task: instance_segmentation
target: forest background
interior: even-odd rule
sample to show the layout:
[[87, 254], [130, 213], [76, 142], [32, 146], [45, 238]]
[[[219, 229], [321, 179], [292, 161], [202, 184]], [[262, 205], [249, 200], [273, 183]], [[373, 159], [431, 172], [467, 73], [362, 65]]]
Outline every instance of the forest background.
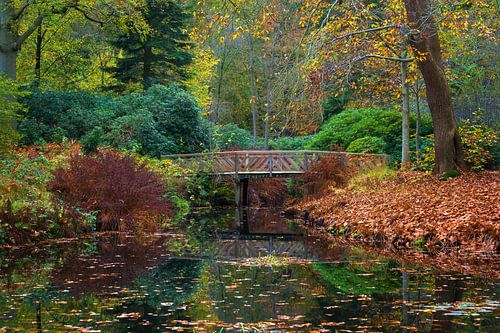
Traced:
[[[0, 221], [0, 242], [18, 242], [38, 237], [40, 233], [61, 235], [61, 225], [80, 216], [87, 227], [96, 229], [95, 221], [110, 219], [111, 229], [121, 229], [119, 214], [106, 213], [105, 200], [118, 184], [107, 179], [123, 166], [122, 178], [135, 198], [142, 182], [158, 178], [145, 174], [132, 181], [135, 165], [110, 155], [90, 157], [87, 162], [73, 162], [72, 180], [59, 170], [70, 166], [70, 158], [80, 149], [89, 156], [109, 148], [134, 159], [160, 175], [167, 186], [144, 195], [144, 202], [150, 202], [148, 195], [162, 197], [156, 208], [162, 214], [171, 210], [162, 198], [164, 191], [179, 212], [187, 200], [203, 205], [210, 204], [208, 198], [227, 189], [213, 187], [207, 178], [188, 179], [182, 190], [175, 180], [187, 173], [154, 159], [162, 155], [233, 149], [336, 150], [360, 153], [384, 153], [389, 155], [391, 166], [435, 172], [433, 124], [437, 121], [429, 100], [429, 81], [422, 76], [422, 66], [428, 57], [416, 49], [416, 40], [439, 40], [442, 63], [435, 73], [443, 74], [453, 109], [447, 125], [457, 120], [467, 166], [474, 170], [497, 168], [500, 161], [498, 95], [498, 1], [418, 0], [428, 10], [423, 22], [432, 21], [431, 29], [410, 24], [408, 14], [409, 0], [321, 0], [299, 1], [267, 0], [45, 0], [4, 0], [0, 7], [0, 96]], [[85, 206], [86, 194], [71, 204], [70, 194], [83, 183], [101, 176], [108, 188], [101, 191], [97, 206]], [[130, 220], [148, 215], [137, 204]], [[452, 155], [442, 171], [455, 167], [456, 158]], [[115, 170], [107, 170], [99, 164], [118, 166]], [[79, 163], [88, 169], [77, 168]]]

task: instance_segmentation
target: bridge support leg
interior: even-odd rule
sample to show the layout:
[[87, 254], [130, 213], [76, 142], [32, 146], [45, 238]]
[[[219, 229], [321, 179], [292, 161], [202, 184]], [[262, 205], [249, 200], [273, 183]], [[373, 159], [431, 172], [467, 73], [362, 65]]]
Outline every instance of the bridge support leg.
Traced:
[[241, 205], [241, 179], [238, 177], [236, 177], [235, 180], [236, 184], [235, 191], [235, 205], [238, 207], [242, 206]]
[[244, 207], [248, 207], [249, 203], [248, 197], [249, 179], [250, 178], [245, 178], [243, 179], [242, 180], [242, 204]]
[[246, 207], [249, 205], [248, 196], [249, 178], [236, 178], [235, 198], [235, 202], [236, 206], [241, 207], [241, 206]]

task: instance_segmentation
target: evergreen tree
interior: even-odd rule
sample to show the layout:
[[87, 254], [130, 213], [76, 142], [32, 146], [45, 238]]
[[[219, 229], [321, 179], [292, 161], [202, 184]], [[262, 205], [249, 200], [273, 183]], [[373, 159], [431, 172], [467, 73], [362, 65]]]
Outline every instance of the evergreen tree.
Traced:
[[145, 90], [154, 84], [178, 81], [186, 76], [184, 67], [193, 61], [191, 54], [188, 50], [188, 37], [184, 27], [187, 19], [187, 15], [180, 4], [173, 0], [145, 0], [145, 5], [139, 8], [140, 14], [147, 27], [138, 28], [135, 22], [128, 22], [127, 31], [122, 33], [111, 43], [123, 52], [115, 67], [111, 69], [115, 77], [124, 84], [140, 83]]

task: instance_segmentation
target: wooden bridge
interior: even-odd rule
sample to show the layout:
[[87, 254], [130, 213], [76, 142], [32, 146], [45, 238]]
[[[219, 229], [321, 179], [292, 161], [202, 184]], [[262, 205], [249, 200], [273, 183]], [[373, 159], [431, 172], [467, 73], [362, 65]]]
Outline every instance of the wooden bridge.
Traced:
[[387, 155], [375, 154], [366, 154], [339, 152], [305, 150], [291, 151], [287, 151], [267, 150], [269, 151], [236, 151], [209, 153], [170, 155], [161, 156], [162, 158], [174, 160], [181, 165], [195, 172], [203, 171], [216, 175], [227, 175], [246, 178], [255, 177], [283, 177], [301, 174], [307, 171], [311, 166], [322, 158], [328, 156], [340, 158], [346, 165], [350, 165], [354, 164], [359, 165], [368, 163], [381, 166], [387, 163]]
[[249, 178], [278, 177], [289, 177], [305, 173], [308, 169], [322, 158], [329, 157], [337, 157], [347, 167], [355, 169], [370, 169], [387, 165], [388, 156], [380, 154], [367, 154], [340, 152], [306, 150], [288, 151], [268, 150], [264, 151], [235, 151], [193, 154], [169, 155], [161, 156], [174, 161], [194, 174], [203, 172], [221, 176], [233, 176], [236, 180], [235, 201], [238, 206], [248, 206], [248, 190]]

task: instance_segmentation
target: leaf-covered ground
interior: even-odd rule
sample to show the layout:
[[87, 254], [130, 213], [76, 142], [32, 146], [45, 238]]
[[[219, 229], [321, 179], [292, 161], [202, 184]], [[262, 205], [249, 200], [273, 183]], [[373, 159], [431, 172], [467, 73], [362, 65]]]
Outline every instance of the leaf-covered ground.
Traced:
[[329, 190], [322, 197], [305, 200], [297, 207], [308, 212], [311, 220], [324, 227], [331, 233], [353, 238], [374, 240], [392, 243], [393, 245], [407, 247], [425, 247], [429, 249], [456, 247], [473, 250], [497, 251], [500, 243], [500, 171], [484, 171], [477, 173], [467, 173], [456, 178], [443, 181], [426, 174], [414, 172], [400, 172], [383, 180], [365, 179], [364, 183], [342, 189]]

